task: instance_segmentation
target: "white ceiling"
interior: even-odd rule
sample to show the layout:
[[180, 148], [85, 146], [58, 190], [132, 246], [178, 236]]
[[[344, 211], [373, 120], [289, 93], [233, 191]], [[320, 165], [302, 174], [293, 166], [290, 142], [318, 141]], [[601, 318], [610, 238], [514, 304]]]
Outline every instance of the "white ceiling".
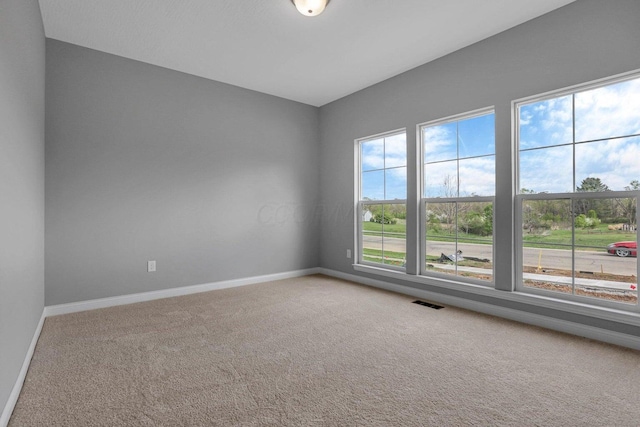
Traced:
[[316, 106], [320, 106], [481, 40], [567, 4], [575, 0], [332, 0], [323, 14], [316, 17], [306, 17], [298, 13], [290, 0], [40, 0], [46, 36], [55, 39]]

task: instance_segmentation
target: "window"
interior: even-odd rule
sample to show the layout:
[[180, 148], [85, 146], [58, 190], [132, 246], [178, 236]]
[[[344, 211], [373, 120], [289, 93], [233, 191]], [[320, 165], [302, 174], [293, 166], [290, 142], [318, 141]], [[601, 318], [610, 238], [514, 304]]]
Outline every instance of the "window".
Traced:
[[424, 229], [421, 252], [423, 261], [422, 274], [428, 275], [439, 274], [460, 276], [485, 282], [493, 282], [493, 200], [495, 192], [495, 117], [492, 109], [486, 109], [424, 124], [419, 127], [423, 154], [423, 197], [421, 203], [421, 213]]
[[[466, 286], [463, 291], [493, 297], [493, 284], [505, 291], [519, 291], [513, 294], [503, 293], [495, 297], [552, 307], [571, 306], [571, 310], [591, 310], [604, 307], [640, 313], [638, 297], [637, 214], [640, 196], [640, 74], [636, 72], [512, 102], [514, 149], [496, 153], [496, 116], [492, 107], [418, 124], [415, 136], [399, 130], [356, 140], [355, 233], [356, 258], [354, 269], [432, 286]], [[509, 212], [494, 213], [496, 198]], [[494, 222], [495, 217], [506, 218], [510, 221]]]
[[619, 307], [623, 305], [638, 307], [637, 219], [636, 215], [640, 193], [640, 80], [636, 74], [635, 78], [607, 82], [521, 101], [515, 103], [518, 185], [515, 210], [516, 216], [518, 257], [517, 290]]
[[407, 170], [406, 135], [403, 130], [368, 138], [358, 141], [360, 165], [358, 216], [359, 220], [358, 229], [359, 247], [358, 262], [365, 264], [381, 264], [393, 269], [403, 269], [406, 261], [406, 216]]

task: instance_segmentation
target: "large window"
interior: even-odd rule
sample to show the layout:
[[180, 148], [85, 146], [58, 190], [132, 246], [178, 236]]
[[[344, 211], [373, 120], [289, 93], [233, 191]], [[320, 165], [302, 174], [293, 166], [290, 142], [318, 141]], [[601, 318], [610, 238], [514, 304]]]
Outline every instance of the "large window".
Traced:
[[579, 89], [515, 102], [518, 182], [516, 204], [517, 245], [519, 249], [517, 289], [524, 291], [614, 306], [638, 304], [637, 221], [636, 215], [640, 194], [640, 78], [606, 82]]
[[423, 152], [423, 195], [421, 207], [424, 228], [422, 242], [422, 274], [438, 274], [461, 276], [485, 282], [493, 281], [493, 200], [495, 192], [495, 126], [493, 109], [474, 112], [424, 124], [419, 128]]
[[[496, 117], [493, 106], [416, 125], [415, 134], [400, 130], [356, 140], [356, 270], [434, 286], [463, 287], [466, 292], [559, 307], [603, 307], [640, 313], [638, 297], [637, 213], [640, 202], [640, 72], [512, 101], [512, 117]], [[500, 124], [502, 146], [496, 151], [496, 118]], [[512, 121], [513, 146], [508, 146], [507, 122]], [[494, 294], [492, 288], [516, 293]]]
[[364, 139], [358, 142], [360, 157], [359, 202], [358, 206], [359, 216], [358, 230], [359, 242], [358, 262], [365, 264], [380, 264], [393, 269], [403, 269], [406, 261], [406, 216], [407, 170], [406, 135], [404, 131], [399, 131]]

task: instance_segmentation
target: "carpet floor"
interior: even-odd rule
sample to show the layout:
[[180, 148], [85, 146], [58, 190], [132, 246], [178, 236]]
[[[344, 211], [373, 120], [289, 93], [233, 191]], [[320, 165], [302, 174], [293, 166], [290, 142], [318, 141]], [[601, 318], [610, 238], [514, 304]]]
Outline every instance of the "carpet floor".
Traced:
[[318, 275], [58, 316], [47, 318], [9, 426], [460, 426], [640, 426], [640, 352], [450, 307], [436, 310], [413, 303], [413, 298]]

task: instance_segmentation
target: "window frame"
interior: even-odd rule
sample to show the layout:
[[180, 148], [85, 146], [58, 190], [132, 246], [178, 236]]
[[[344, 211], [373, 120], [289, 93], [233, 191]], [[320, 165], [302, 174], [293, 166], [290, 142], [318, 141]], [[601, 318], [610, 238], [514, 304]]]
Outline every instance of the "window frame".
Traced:
[[[512, 179], [514, 191], [513, 205], [514, 213], [514, 250], [515, 254], [514, 279], [514, 292], [542, 297], [599, 308], [605, 308], [635, 313], [640, 313], [640, 289], [638, 290], [636, 303], [632, 304], [586, 296], [571, 294], [525, 286], [523, 277], [524, 239], [522, 231], [523, 212], [522, 205], [525, 200], [555, 200], [566, 199], [571, 201], [572, 210], [575, 200], [586, 199], [636, 198], [636, 213], [640, 204], [640, 190], [634, 190], [626, 191], [622, 190], [591, 192], [576, 192], [577, 186], [575, 149], [577, 145], [607, 140], [634, 137], [640, 134], [635, 134], [594, 139], [586, 141], [576, 141], [575, 104], [575, 95], [587, 91], [605, 87], [640, 78], [640, 71], [636, 70], [631, 72], [604, 78], [593, 81], [518, 99], [511, 101], [512, 123], [512, 164], [514, 173]], [[533, 149], [520, 150], [520, 107], [526, 105], [558, 98], [572, 95], [572, 139], [571, 143], [534, 148], [541, 149], [559, 146], [572, 146], [572, 192], [559, 192], [521, 193], [520, 174], [520, 151], [532, 151]], [[572, 288], [575, 288], [575, 255], [572, 255]], [[640, 256], [636, 256], [636, 278], [640, 276]], [[575, 254], [575, 232], [572, 232], [572, 254]], [[636, 246], [639, 241], [638, 234], [636, 230]]]
[[[391, 264], [377, 263], [364, 260], [363, 251], [363, 226], [362, 222], [363, 212], [363, 207], [367, 205], [383, 205], [402, 204], [407, 205], [406, 193], [404, 199], [380, 200], [362, 200], [362, 143], [380, 138], [385, 138], [392, 137], [396, 135], [405, 134], [405, 144], [406, 142], [406, 128], [401, 128], [390, 131], [376, 134], [360, 138], [354, 139], [355, 151], [355, 169], [356, 173], [354, 191], [355, 197], [354, 220], [355, 225], [354, 229], [355, 233], [354, 239], [355, 243], [354, 260], [354, 264], [399, 272], [406, 272], [406, 266], [396, 266]], [[407, 253], [406, 234], [405, 235], [405, 258]], [[406, 179], [408, 183], [409, 176], [407, 171]], [[387, 167], [381, 170], [386, 171]], [[407, 168], [408, 164], [403, 167]]]
[[[474, 110], [420, 123], [416, 127], [417, 136], [416, 141], [419, 146], [419, 196], [418, 200], [419, 206], [419, 240], [419, 259], [418, 274], [426, 278], [433, 278], [493, 288], [495, 287], [495, 201], [496, 171], [494, 167], [494, 191], [492, 196], [467, 196], [447, 197], [425, 197], [425, 149], [423, 128], [446, 124], [474, 118], [490, 114], [494, 114], [494, 130], [495, 128], [495, 105]], [[476, 202], [490, 202], [494, 211], [492, 218], [492, 241], [491, 250], [492, 256], [491, 281], [462, 276], [435, 272], [426, 268], [426, 203], [455, 203]], [[494, 136], [494, 165], [496, 156], [495, 141]], [[459, 153], [455, 160], [460, 161]], [[459, 180], [457, 184], [459, 190]]]

